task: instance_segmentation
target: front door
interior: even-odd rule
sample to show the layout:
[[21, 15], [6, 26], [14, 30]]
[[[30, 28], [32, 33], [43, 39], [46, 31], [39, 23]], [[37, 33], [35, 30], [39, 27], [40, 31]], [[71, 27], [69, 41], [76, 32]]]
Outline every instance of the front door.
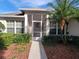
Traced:
[[33, 32], [32, 34], [33, 40], [40, 40], [40, 39], [42, 36], [42, 29], [41, 22], [33, 22], [32, 26]]

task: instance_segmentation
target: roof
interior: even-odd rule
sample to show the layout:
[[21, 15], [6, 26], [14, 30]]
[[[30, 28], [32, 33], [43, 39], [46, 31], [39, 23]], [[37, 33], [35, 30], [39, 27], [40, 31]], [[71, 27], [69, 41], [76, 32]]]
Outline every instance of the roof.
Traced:
[[23, 13], [20, 11], [16, 12], [4, 12], [0, 14], [2, 15], [15, 15]]
[[32, 11], [37, 12], [45, 12], [45, 13], [49, 12], [49, 10], [40, 8], [20, 8], [19, 10], [22, 12], [15, 12], [17, 13], [9, 12], [8, 12], [4, 14], [0, 14], [0, 17], [21, 17], [19, 18], [24, 17], [24, 13], [27, 12], [34, 12]]
[[19, 16], [15, 15], [0, 15], [0, 17], [17, 17], [21, 18], [25, 16], [20, 15], [22, 16], [18, 15]]
[[25, 11], [41, 11], [48, 12], [48, 10], [47, 9], [37, 8], [20, 8], [20, 10]]

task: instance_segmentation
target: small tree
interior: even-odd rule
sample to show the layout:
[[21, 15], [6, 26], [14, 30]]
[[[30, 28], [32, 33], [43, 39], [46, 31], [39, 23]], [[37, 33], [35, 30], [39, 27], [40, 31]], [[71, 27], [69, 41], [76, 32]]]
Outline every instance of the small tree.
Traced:
[[[63, 35], [62, 33], [65, 25], [65, 24], [68, 26], [68, 23], [70, 19], [75, 18], [79, 16], [79, 9], [78, 6], [79, 6], [79, 0], [55, 0], [55, 2], [54, 3], [52, 2], [48, 4], [50, 7], [52, 7], [52, 8], [54, 11], [50, 13], [50, 17], [54, 18], [58, 23], [61, 30], [61, 36], [63, 41], [65, 42], [63, 38]], [[55, 3], [55, 4], [54, 4]], [[67, 27], [68, 28], [68, 27]], [[66, 39], [65, 40], [66, 40]]]

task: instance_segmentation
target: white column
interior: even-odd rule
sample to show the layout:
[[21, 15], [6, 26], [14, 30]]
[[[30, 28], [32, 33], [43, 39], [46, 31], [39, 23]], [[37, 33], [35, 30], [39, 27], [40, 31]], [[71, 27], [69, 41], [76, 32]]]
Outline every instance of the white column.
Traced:
[[4, 23], [5, 28], [4, 33], [7, 33], [7, 21], [4, 20], [3, 25]]
[[7, 33], [7, 21], [5, 21], [5, 33]]
[[34, 28], [33, 23], [33, 14], [31, 14], [32, 16], [32, 40], [33, 38], [33, 26]]
[[28, 31], [28, 15], [27, 14], [23, 15], [25, 16], [24, 27], [24, 32], [27, 33]]
[[16, 35], [16, 21], [14, 21], [14, 32]]
[[49, 27], [50, 23], [49, 25], [49, 18], [48, 20], [49, 16], [50, 15], [47, 15], [46, 24], [46, 35], [49, 35], [50, 25]]
[[42, 37], [43, 32], [42, 29], [44, 27], [42, 27], [43, 15], [41, 15], [41, 39]]

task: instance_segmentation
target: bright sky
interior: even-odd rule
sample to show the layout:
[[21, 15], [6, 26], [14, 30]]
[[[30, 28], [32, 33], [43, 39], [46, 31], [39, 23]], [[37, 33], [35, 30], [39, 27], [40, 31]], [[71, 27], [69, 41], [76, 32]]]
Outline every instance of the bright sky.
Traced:
[[17, 9], [22, 8], [34, 8], [32, 7], [37, 8], [47, 8], [47, 6], [48, 8], [47, 3], [53, 1], [51, 0], [0, 0], [0, 15], [1, 13], [12, 12], [18, 12], [19, 10]]

